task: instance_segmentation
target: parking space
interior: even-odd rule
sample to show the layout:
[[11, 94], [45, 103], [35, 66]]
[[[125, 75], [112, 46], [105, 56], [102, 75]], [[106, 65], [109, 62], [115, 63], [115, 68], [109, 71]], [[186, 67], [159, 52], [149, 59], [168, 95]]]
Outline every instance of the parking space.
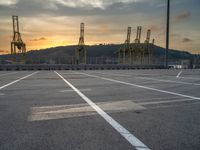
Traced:
[[29, 150], [57, 149], [62, 150], [66, 149], [81, 150], [86, 150], [90, 149], [97, 150], [126, 150], [130, 149], [145, 150], [149, 149], [156, 150], [171, 150], [175, 149], [188, 150], [196, 150], [200, 149], [200, 101], [200, 96], [199, 92], [200, 86], [200, 70], [101, 70], [91, 71], [59, 71], [19, 72], [0, 72], [0, 90], [0, 121], [0, 149]]

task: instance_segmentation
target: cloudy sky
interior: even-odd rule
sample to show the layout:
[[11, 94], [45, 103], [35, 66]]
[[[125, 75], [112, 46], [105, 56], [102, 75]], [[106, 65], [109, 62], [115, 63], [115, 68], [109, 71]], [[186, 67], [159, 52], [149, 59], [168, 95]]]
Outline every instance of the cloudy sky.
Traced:
[[[143, 32], [142, 40], [145, 39], [147, 29], [152, 29], [152, 38], [155, 38], [156, 45], [165, 47], [165, 33], [166, 11], [166, 4], [167, 0], [0, 0], [0, 54], [6, 53], [10, 53], [10, 42], [12, 38], [12, 15], [18, 15], [20, 23], [20, 30], [23, 40], [27, 45], [28, 50], [59, 46], [64, 45], [72, 45], [77, 44], [79, 36], [79, 27], [81, 22], [85, 23], [85, 44], [114, 43], [122, 43], [126, 37], [126, 31], [128, 26], [132, 26], [132, 41], [135, 39], [136, 29], [140, 24], [143, 28]], [[170, 47], [176, 49], [183, 50], [187, 50], [193, 53], [200, 53], [200, 4], [200, 0], [171, 0], [171, 32]]]

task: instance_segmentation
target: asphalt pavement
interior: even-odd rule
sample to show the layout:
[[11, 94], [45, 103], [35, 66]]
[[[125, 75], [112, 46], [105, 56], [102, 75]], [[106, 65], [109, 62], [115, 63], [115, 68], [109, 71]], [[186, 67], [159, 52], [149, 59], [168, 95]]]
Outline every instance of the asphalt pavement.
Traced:
[[0, 150], [136, 150], [200, 150], [200, 70], [93, 70], [89, 71], [0, 71]]

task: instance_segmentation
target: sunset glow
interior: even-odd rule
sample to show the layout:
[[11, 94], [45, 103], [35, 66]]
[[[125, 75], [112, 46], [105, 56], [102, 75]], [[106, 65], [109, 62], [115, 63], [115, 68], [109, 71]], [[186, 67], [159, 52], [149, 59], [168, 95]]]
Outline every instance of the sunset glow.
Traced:
[[[109, 43], [117, 43], [115, 44], [123, 43], [126, 37], [126, 31], [128, 26], [132, 26], [132, 41], [135, 39], [136, 29], [139, 24], [143, 27], [143, 33], [142, 40], [145, 40], [146, 36], [146, 29], [152, 29], [152, 38], [155, 38], [157, 45], [164, 47], [165, 45], [165, 33], [166, 11], [166, 2], [161, 0], [122, 0], [118, 1], [112, 0], [98, 0], [94, 1], [82, 0], [83, 1], [77, 0], [73, 1], [67, 0], [46, 0], [42, 1], [38, 0], [1, 0], [0, 5], [1, 22], [0, 31], [0, 54], [10, 53], [10, 43], [12, 39], [12, 22], [11, 15], [19, 15], [20, 29], [23, 41], [27, 44], [27, 50], [36, 50], [59, 46], [74, 45], [78, 43], [79, 35], [79, 27], [81, 22], [85, 22], [85, 44], [92, 45], [92, 44]], [[172, 1], [171, 30], [170, 48], [189, 51], [193, 53], [200, 53], [200, 22], [199, 17], [200, 9], [200, 4], [199, 0], [175, 0], [177, 1]]]

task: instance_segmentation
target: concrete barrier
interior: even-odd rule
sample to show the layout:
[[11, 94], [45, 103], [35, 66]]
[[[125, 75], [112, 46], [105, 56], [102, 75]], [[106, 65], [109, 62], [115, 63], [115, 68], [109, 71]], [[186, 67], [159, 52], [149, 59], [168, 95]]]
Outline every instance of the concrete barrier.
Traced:
[[24, 65], [19, 65], [8, 64], [4, 65], [0, 65], [0, 70], [120, 70], [125, 69], [123, 70], [132, 69], [162, 69], [166, 68], [162, 65], [119, 65], [108, 64], [96, 65], [98, 64], [93, 65], [89, 64], [85, 65], [73, 65], [57, 64], [51, 65], [53, 64], [44, 64]]

